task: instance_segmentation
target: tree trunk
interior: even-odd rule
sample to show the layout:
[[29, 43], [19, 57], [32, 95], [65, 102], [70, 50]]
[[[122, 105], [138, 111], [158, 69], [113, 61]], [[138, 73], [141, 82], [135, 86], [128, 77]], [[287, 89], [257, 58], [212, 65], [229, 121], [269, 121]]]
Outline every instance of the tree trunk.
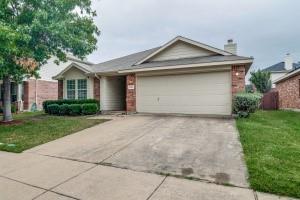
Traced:
[[13, 120], [11, 110], [11, 82], [9, 76], [5, 76], [3, 80], [4, 92], [4, 97], [3, 116], [3, 120], [4, 122], [8, 122]]

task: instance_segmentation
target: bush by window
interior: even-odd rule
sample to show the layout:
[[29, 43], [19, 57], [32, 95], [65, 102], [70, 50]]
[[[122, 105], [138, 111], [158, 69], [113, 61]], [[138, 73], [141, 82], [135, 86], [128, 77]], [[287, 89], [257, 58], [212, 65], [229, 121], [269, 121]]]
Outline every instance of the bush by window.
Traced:
[[80, 115], [81, 115], [82, 108], [80, 104], [73, 104], [69, 105], [69, 114], [73, 116]]
[[58, 115], [59, 114], [59, 110], [60, 106], [57, 104], [52, 104], [48, 106], [48, 112], [49, 114]]
[[97, 104], [93, 103], [88, 103], [90, 104], [82, 104], [82, 114], [86, 115], [90, 115], [95, 114], [98, 112], [98, 108]]
[[59, 106], [59, 114], [62, 115], [69, 115], [70, 109], [68, 104], [63, 104]]
[[43, 108], [46, 113], [48, 113], [48, 106], [54, 104], [62, 105], [65, 104], [71, 105], [69, 104], [80, 104], [93, 103], [97, 104], [98, 108], [100, 108], [100, 105], [98, 100], [93, 99], [77, 100], [73, 99], [75, 100], [66, 99], [68, 100], [62, 99], [60, 100], [48, 100], [43, 102]]

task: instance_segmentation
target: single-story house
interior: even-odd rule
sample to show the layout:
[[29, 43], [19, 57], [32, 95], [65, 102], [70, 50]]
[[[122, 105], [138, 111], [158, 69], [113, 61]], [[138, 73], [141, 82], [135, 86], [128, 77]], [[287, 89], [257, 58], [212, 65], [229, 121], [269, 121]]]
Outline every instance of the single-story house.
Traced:
[[275, 79], [276, 89], [278, 91], [279, 101], [279, 108], [282, 109], [300, 109], [300, 65], [299, 67], [290, 72], [284, 76], [276, 80]]
[[232, 115], [232, 99], [234, 94], [245, 90], [245, 75], [253, 62], [253, 58], [249, 57], [244, 57], [236, 55], [237, 45], [230, 39], [223, 50], [183, 37], [179, 36], [161, 46], [108, 61], [99, 64], [89, 65], [73, 63], [53, 78], [59, 82], [58, 94], [59, 98], [70, 99], [75, 99], [92, 98], [100, 100], [101, 107], [101, 111], [121, 111], [145, 113], [166, 113], [216, 115]]
[[282, 77], [291, 71], [297, 68], [298, 67], [300, 67], [300, 63], [294, 63], [293, 60], [292, 56], [288, 53], [285, 58], [284, 62], [280, 62], [273, 65], [264, 69], [263, 70], [263, 71], [267, 71], [271, 73], [272, 88], [275, 88], [275, 81], [280, 78]]
[[[58, 81], [51, 78], [61, 71], [72, 63], [78, 63], [88, 65], [92, 64], [86, 61], [83, 61], [71, 55], [67, 55], [67, 62], [62, 62], [58, 65], [54, 63], [55, 58], [49, 59], [45, 65], [41, 66], [39, 73], [40, 79], [30, 78], [24, 80], [20, 83], [12, 82], [11, 85], [11, 100], [12, 104], [16, 105], [18, 111], [28, 111], [36, 109], [41, 111], [43, 101], [48, 100], [54, 100], [58, 99]], [[2, 106], [4, 89], [2, 80], [0, 80], [0, 106]]]

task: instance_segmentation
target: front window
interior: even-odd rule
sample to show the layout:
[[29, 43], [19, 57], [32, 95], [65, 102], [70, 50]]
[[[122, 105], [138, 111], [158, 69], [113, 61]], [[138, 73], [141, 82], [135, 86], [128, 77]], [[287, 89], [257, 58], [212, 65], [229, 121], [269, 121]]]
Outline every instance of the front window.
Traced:
[[80, 79], [78, 80], [77, 81], [78, 97], [78, 99], [87, 99], [87, 80], [85, 79]]
[[18, 87], [17, 83], [13, 82], [11, 84], [11, 102], [16, 102], [17, 101], [17, 97]]
[[75, 87], [75, 80], [67, 80], [67, 99], [75, 99], [76, 94]]

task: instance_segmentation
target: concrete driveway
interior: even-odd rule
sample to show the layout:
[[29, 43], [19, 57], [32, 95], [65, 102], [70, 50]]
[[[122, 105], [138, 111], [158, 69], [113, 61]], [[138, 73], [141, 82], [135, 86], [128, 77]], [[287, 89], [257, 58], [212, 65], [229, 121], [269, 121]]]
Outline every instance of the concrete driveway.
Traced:
[[130, 169], [136, 171], [178, 176], [211, 181], [216, 183], [229, 184], [241, 187], [249, 187], [246, 180], [247, 174], [246, 168], [242, 156], [242, 151], [234, 121], [229, 119], [217, 119], [193, 117], [157, 116], [135, 116], [117, 117], [113, 120], [80, 132], [46, 144], [39, 146], [26, 152], [36, 154], [100, 164], [120, 168]]
[[[117, 117], [113, 120], [40, 146], [19, 154], [0, 152], [0, 200], [9, 200], [95, 200], [203, 200], [290, 200], [290, 198], [281, 198], [277, 196], [256, 192], [247, 188], [246, 175], [246, 170], [243, 163], [240, 143], [232, 120], [209, 119], [185, 117], [127, 116], [125, 117]], [[232, 186], [226, 186], [215, 183], [230, 183]], [[186, 180], [194, 178], [198, 180]]]

